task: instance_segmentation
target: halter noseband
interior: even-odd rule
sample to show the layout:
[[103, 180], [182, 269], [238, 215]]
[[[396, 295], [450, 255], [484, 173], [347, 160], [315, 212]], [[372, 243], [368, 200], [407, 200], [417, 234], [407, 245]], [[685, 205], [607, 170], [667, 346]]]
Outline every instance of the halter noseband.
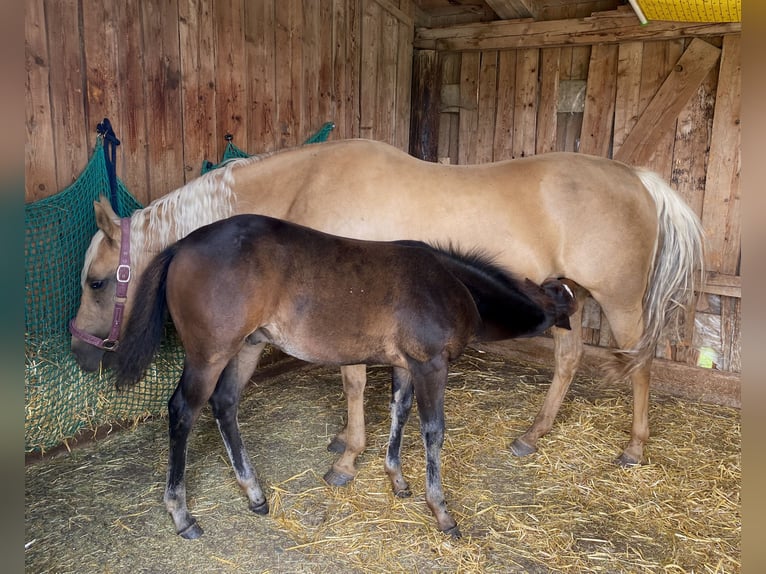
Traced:
[[115, 304], [110, 332], [107, 338], [103, 339], [76, 328], [74, 317], [69, 323], [69, 331], [76, 337], [88, 343], [106, 351], [115, 351], [118, 345], [118, 338], [123, 317], [129, 283], [131, 278], [130, 255], [130, 218], [122, 218], [120, 222], [121, 230], [121, 240], [119, 260], [116, 275], [117, 284], [114, 298]]

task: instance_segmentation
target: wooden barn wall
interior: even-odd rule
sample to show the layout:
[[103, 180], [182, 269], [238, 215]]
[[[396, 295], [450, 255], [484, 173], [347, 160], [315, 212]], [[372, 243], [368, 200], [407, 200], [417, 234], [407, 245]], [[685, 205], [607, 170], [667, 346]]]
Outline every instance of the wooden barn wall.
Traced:
[[145, 205], [199, 175], [203, 160], [219, 161], [225, 146], [224, 134], [233, 134], [233, 144], [252, 154], [298, 145], [329, 120], [337, 125], [330, 138], [369, 137], [408, 149], [413, 26], [413, 0], [119, 0], [29, 0], [26, 4], [26, 202], [54, 194], [69, 185], [83, 169], [94, 146], [97, 123], [108, 116], [120, 141], [117, 173], [132, 194]]
[[[551, 22], [506, 28], [520, 31], [518, 37], [501, 38], [500, 25], [465, 25], [446, 30], [418, 30], [413, 85], [435, 83], [440, 88], [440, 100], [432, 119], [412, 118], [422, 123], [411, 133], [412, 147], [417, 150], [416, 138], [435, 142], [435, 160], [458, 164], [479, 163], [531, 155], [556, 150], [576, 151], [614, 158], [650, 168], [663, 175], [700, 217], [706, 232], [708, 281], [692, 321], [683, 326], [681, 341], [668, 340], [658, 346], [657, 356], [686, 364], [697, 365], [700, 347], [711, 347], [717, 354], [715, 369], [740, 372], [740, 321], [741, 317], [739, 152], [740, 34], [689, 36], [670, 39], [630, 39], [630, 34], [616, 35], [611, 43], [590, 43], [580, 34], [577, 39]], [[591, 298], [585, 305], [583, 328], [585, 342], [606, 348], [613, 345], [606, 319]], [[512, 49], [481, 49], [482, 44], [519, 45]], [[433, 62], [437, 53], [439, 63], [419, 68], [418, 61]], [[594, 26], [593, 19], [581, 19], [582, 28]], [[431, 74], [428, 81], [417, 73]], [[624, 11], [615, 16], [624, 22]], [[600, 41], [607, 37], [601, 29]]]

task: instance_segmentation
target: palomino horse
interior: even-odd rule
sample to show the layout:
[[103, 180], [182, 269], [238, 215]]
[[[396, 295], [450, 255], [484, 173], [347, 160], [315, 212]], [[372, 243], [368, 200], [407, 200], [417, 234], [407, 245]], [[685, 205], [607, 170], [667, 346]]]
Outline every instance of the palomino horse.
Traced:
[[[267, 514], [268, 506], [240, 435], [236, 414], [241, 392], [253, 373], [266, 342], [304, 361], [329, 364], [385, 364], [393, 366], [390, 439], [384, 466], [397, 496], [409, 496], [409, 487], [401, 472], [400, 454], [402, 433], [415, 393], [426, 454], [426, 500], [442, 531], [460, 536], [455, 520], [448, 513], [441, 483], [440, 454], [444, 437], [444, 395], [449, 364], [477, 334], [494, 333], [502, 338], [537, 335], [554, 324], [568, 326], [568, 314], [576, 308], [571, 295], [555, 278], [542, 288], [520, 282], [477, 259], [413, 245], [362, 241], [337, 237], [277, 219], [256, 215], [238, 215], [200, 228], [156, 256], [143, 275], [115, 362], [118, 387], [137, 383], [159, 347], [168, 309], [186, 352], [183, 373], [169, 404], [169, 463], [164, 500], [179, 535], [195, 539], [203, 532], [187, 509], [184, 480], [188, 435], [206, 401], [210, 403], [239, 483], [248, 497], [251, 511]], [[479, 296], [488, 320], [485, 327], [475, 302]]]
[[[83, 291], [80, 308], [71, 325], [75, 336], [71, 345], [83, 369], [97, 369], [107, 347], [114, 346], [122, 314], [130, 315], [132, 285], [116, 279], [120, 260], [122, 229], [130, 230], [131, 276], [139, 278], [150, 256], [200, 226], [235, 213], [260, 213], [303, 224], [332, 234], [363, 239], [391, 240], [409, 238], [432, 242], [450, 242], [464, 249], [477, 248], [494, 255], [497, 264], [538, 283], [548, 277], [566, 277], [577, 284], [577, 301], [582, 302], [588, 292], [601, 305], [619, 348], [606, 374], [614, 379], [630, 376], [633, 388], [633, 420], [630, 439], [617, 461], [625, 465], [641, 463], [648, 434], [648, 397], [650, 364], [661, 332], [693, 299], [696, 281], [703, 265], [702, 232], [698, 219], [678, 195], [656, 174], [607, 159], [569, 152], [552, 153], [481, 165], [453, 166], [423, 162], [387, 144], [366, 140], [347, 140], [317, 144], [233, 162], [192, 181], [133, 214], [128, 225], [123, 225], [105, 204], [95, 206], [99, 228], [87, 252], [82, 273]], [[553, 328], [555, 364], [554, 376], [543, 405], [528, 430], [515, 440], [510, 450], [518, 456], [534, 452], [539, 438], [550, 430], [582, 355], [581, 309], [573, 316], [574, 330]], [[352, 462], [365, 446], [362, 398], [366, 369], [359, 365], [342, 367], [343, 382], [349, 405], [348, 425], [337, 437], [346, 450], [338, 465], [349, 478], [356, 473]], [[112, 298], [120, 287], [117, 307]]]

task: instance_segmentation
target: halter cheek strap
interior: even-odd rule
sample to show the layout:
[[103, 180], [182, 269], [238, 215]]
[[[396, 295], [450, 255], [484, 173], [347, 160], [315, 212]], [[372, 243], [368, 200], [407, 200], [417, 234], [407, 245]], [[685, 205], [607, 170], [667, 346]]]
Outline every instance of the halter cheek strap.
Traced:
[[116, 350], [126, 302], [129, 283], [131, 278], [130, 255], [130, 218], [122, 218], [120, 222], [121, 230], [121, 240], [119, 260], [116, 275], [117, 284], [114, 298], [115, 304], [109, 335], [104, 339], [83, 331], [76, 327], [74, 317], [69, 323], [69, 331], [76, 337], [88, 343], [106, 351], [112, 351]]

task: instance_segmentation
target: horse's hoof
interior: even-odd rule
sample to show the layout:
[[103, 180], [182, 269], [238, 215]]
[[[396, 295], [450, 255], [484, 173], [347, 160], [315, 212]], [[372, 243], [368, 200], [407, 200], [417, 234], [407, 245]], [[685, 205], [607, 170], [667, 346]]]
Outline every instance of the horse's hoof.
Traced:
[[197, 539], [203, 535], [204, 531], [196, 522], [193, 522], [183, 530], [177, 533], [183, 538], [189, 540]]
[[629, 468], [642, 465], [641, 461], [637, 460], [633, 457], [624, 452], [614, 460], [615, 464], [621, 467], [625, 468]]
[[536, 452], [537, 452], [537, 448], [527, 444], [518, 438], [510, 445], [510, 450], [513, 455], [519, 457], [527, 456]]
[[269, 511], [268, 501], [265, 500], [262, 504], [256, 504], [250, 503], [249, 507], [251, 511], [257, 514], [262, 515], [267, 515]]
[[455, 539], [459, 539], [463, 536], [462, 535], [457, 525], [455, 525], [445, 530], [443, 530], [443, 532], [451, 537], [451, 538]]
[[396, 490], [394, 490], [394, 495], [398, 498], [408, 498], [412, 496], [412, 493], [408, 485], [407, 487]]
[[340, 487], [345, 486], [354, 479], [354, 476], [344, 473], [335, 471], [332, 467], [323, 477], [326, 483], [332, 486]]
[[338, 454], [342, 454], [345, 452], [346, 446], [345, 442], [337, 437], [334, 437], [331, 442], [327, 446], [327, 451]]

